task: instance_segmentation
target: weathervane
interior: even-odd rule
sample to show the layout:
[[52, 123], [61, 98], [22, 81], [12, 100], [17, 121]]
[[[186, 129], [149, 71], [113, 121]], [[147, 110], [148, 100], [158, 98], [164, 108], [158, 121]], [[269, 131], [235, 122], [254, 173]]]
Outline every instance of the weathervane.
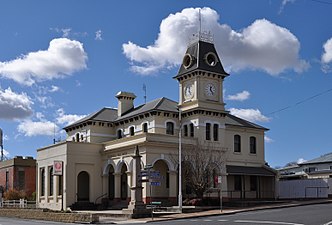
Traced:
[[192, 37], [189, 41], [189, 45], [198, 41], [202, 41], [214, 44], [214, 40], [213, 36], [210, 31], [202, 31], [202, 24], [201, 13], [201, 9], [199, 9], [199, 30], [195, 35], [194, 33]]

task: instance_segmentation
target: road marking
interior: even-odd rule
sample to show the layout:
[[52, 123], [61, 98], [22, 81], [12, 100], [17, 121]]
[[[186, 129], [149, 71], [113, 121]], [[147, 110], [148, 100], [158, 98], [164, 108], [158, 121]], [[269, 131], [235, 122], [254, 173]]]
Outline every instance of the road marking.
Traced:
[[229, 220], [220, 219], [216, 221], [220, 222], [227, 222]]
[[211, 222], [213, 220], [209, 219], [205, 219], [202, 221], [207, 222]]
[[263, 221], [247, 220], [236, 220], [233, 222], [238, 223], [250, 223], [265, 224], [272, 224], [287, 225], [305, 225], [303, 224], [292, 223], [286, 222], [268, 221]]
[[193, 219], [189, 221], [194, 222], [199, 221], [196, 219]]
[[325, 225], [331, 225], [332, 223], [332, 221], [329, 222], [324, 224]]

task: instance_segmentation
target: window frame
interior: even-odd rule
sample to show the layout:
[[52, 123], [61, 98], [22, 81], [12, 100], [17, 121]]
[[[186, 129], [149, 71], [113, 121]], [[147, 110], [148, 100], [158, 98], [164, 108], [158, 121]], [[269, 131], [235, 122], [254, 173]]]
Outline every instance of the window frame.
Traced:
[[174, 122], [169, 121], [167, 122], [166, 123], [166, 134], [170, 135], [174, 135]]
[[206, 140], [210, 141], [211, 139], [211, 123], [206, 123], [205, 139]]
[[219, 139], [219, 124], [213, 124], [213, 139], [214, 141], [218, 141]]
[[250, 146], [250, 154], [257, 154], [257, 142], [256, 137], [252, 136], [249, 138]]
[[234, 153], [241, 153], [241, 136], [239, 134], [235, 134], [237, 135], [234, 135], [234, 141], [233, 139], [234, 145]]

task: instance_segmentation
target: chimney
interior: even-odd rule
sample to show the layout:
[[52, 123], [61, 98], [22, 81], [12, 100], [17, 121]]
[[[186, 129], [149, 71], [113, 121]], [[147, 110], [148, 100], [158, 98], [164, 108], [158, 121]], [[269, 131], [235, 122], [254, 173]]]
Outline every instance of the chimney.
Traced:
[[119, 117], [123, 115], [125, 113], [134, 108], [134, 100], [136, 97], [133, 93], [120, 91], [120, 93], [119, 91], [115, 97], [118, 98], [118, 115]]

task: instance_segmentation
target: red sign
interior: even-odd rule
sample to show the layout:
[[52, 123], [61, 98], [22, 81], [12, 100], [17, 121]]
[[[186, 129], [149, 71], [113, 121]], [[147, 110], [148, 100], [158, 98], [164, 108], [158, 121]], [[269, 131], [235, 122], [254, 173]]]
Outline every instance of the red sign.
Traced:
[[53, 166], [53, 175], [58, 176], [64, 175], [63, 174], [63, 162], [61, 161], [54, 161]]

